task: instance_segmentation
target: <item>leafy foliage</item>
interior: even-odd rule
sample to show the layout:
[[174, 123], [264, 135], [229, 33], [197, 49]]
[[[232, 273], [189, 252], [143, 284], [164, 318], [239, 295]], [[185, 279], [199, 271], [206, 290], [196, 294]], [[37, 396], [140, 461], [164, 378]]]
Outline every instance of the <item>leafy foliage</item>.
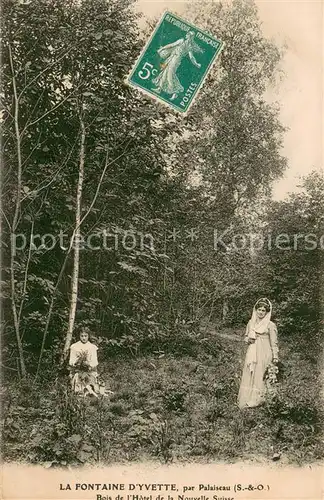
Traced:
[[[184, 356], [180, 359], [169, 355], [162, 357], [158, 355], [108, 362], [103, 368], [107, 384], [115, 391], [111, 397], [98, 400], [77, 398], [61, 383], [37, 389], [26, 399], [26, 388], [10, 385], [10, 406], [6, 397], [4, 408], [4, 458], [9, 461], [19, 459], [30, 462], [42, 462], [49, 466], [79, 465], [83, 463], [118, 463], [122, 460], [158, 460], [164, 463], [198, 460], [232, 460], [258, 456], [262, 460], [272, 460], [275, 455], [285, 464], [312, 462], [323, 457], [321, 422], [323, 416], [316, 383], [318, 373], [310, 361], [300, 354], [295, 353], [293, 344], [283, 340], [284, 370], [278, 385], [277, 397], [269, 399], [265, 407], [242, 412], [235, 406], [241, 372], [242, 344], [210, 335], [209, 342], [218, 344], [214, 355]], [[37, 402], [33, 395], [38, 392], [40, 397]]]

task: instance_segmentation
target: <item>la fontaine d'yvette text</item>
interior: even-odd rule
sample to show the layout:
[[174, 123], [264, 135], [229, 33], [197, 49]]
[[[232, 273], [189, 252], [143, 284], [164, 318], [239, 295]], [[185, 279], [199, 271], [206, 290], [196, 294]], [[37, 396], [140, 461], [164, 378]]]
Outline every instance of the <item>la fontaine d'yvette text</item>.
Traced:
[[[61, 482], [59, 490], [66, 490], [99, 491], [134, 491], [143, 493], [146, 492], [179, 492], [179, 485], [172, 483], [130, 483], [126, 484], [122, 483], [117, 484], [115, 483], [76, 483], [72, 485], [70, 483], [62, 484]], [[194, 491], [230, 491], [232, 487], [227, 486], [208, 484], [200, 484], [195, 486], [185, 485], [180, 487], [180, 491], [191, 497], [195, 498]], [[183, 496], [183, 500], [187, 497], [180, 495]]]

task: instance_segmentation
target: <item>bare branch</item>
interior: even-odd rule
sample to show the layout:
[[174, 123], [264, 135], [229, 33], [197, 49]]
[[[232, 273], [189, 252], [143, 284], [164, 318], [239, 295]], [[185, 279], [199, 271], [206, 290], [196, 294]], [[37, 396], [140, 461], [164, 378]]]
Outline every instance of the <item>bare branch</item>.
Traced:
[[102, 182], [106, 172], [109, 166], [110, 166], [116, 162], [122, 157], [126, 154], [126, 149], [132, 139], [129, 139], [128, 143], [125, 148], [125, 149], [118, 157], [113, 160], [109, 162], [108, 161], [108, 152], [107, 150], [106, 156], [105, 165], [99, 180], [95, 194], [89, 208], [83, 217], [80, 222], [80, 226], [82, 224], [89, 214], [93, 207], [96, 201], [99, 194]]
[[5, 213], [1, 207], [0, 208], [2, 215], [4, 218], [11, 232], [11, 225]]
[[33, 236], [34, 223], [34, 219], [32, 222], [31, 229], [30, 240], [28, 253], [27, 260], [25, 268], [24, 276], [24, 280], [22, 296], [20, 303], [20, 305], [18, 315], [18, 322], [20, 323], [21, 316], [27, 287], [28, 272], [31, 256], [31, 252]]
[[[34, 112], [37, 107], [39, 102], [43, 95], [45, 91], [45, 89], [43, 89], [38, 98], [31, 112], [30, 113], [29, 118], [31, 118], [33, 116]], [[28, 126], [28, 121], [25, 125], [23, 132], [23, 134], [25, 130]]]
[[46, 112], [40, 117], [33, 121], [27, 124], [26, 125], [22, 133], [23, 134], [24, 134], [26, 130], [30, 127], [34, 125], [43, 119], [52, 112], [57, 109], [73, 95], [78, 89], [78, 87], [77, 87], [69, 94], [57, 104], [52, 108]]
[[73, 48], [73, 46], [72, 46], [60, 57], [53, 62], [53, 63], [49, 65], [37, 75], [26, 85], [25, 86], [21, 92], [18, 97], [19, 100], [21, 97], [28, 87], [29, 87], [36, 81], [45, 73], [54, 66], [62, 59], [70, 53]]
[[5, 111], [13, 120], [14, 118], [14, 117], [7, 107], [3, 104], [1, 100], [0, 99], [0, 104], [2, 108], [2, 111]]
[[52, 296], [47, 315], [46, 322], [44, 330], [42, 342], [37, 368], [35, 376], [34, 383], [36, 383], [39, 373], [43, 356], [45, 345], [46, 340], [53, 311], [57, 290], [63, 276], [64, 271], [67, 263], [70, 252], [70, 250], [68, 250], [62, 265]]
[[[17, 151], [17, 185], [15, 205], [13, 220], [11, 229], [12, 233], [15, 233], [17, 226], [21, 203], [22, 166], [21, 147], [21, 142], [19, 126], [19, 102], [12, 56], [11, 45], [8, 43], [10, 65], [12, 74], [12, 80], [14, 100], [14, 116]], [[15, 263], [15, 250], [11, 241], [10, 250], [10, 274], [11, 296], [11, 301], [17, 345], [19, 354], [19, 358], [22, 377], [27, 375], [21, 338], [20, 335], [20, 329], [19, 318], [17, 313], [16, 294]]]
[[29, 194], [22, 198], [22, 201], [29, 197], [32, 193], [35, 196], [39, 194], [40, 192], [48, 187], [56, 180], [60, 173], [62, 171], [69, 160], [76, 145], [78, 140], [77, 138], [69, 153], [61, 166], [57, 171], [53, 177], [52, 176], [48, 176], [51, 180], [46, 184], [42, 186], [41, 184], [29, 193]]
[[22, 164], [22, 166], [24, 166], [32, 156], [34, 152], [39, 145], [41, 145], [40, 138], [42, 134], [40, 131], [38, 139], [30, 153], [25, 159]]

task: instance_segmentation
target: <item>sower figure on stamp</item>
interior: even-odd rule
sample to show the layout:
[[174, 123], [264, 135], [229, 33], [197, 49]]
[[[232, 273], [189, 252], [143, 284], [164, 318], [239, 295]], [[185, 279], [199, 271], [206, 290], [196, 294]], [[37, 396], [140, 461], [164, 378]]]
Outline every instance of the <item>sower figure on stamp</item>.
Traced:
[[172, 95], [171, 100], [176, 99], [178, 95], [184, 91], [184, 87], [180, 82], [177, 73], [178, 68], [183, 58], [188, 55], [192, 64], [199, 68], [201, 67], [201, 64], [196, 61], [193, 52], [198, 52], [202, 53], [204, 51], [194, 42], [195, 32], [189, 31], [184, 39], [182, 38], [159, 49], [158, 53], [164, 61], [161, 65], [162, 69], [158, 76], [152, 80], [152, 83], [157, 86], [153, 90], [158, 93], [162, 91], [170, 95]]
[[77, 342], [71, 345], [69, 362], [70, 372], [70, 378], [73, 390], [77, 393], [85, 395], [87, 394], [91, 394], [98, 398], [99, 390], [97, 367], [98, 365], [97, 353], [98, 347], [89, 341], [89, 332], [84, 328], [80, 333], [80, 340]]

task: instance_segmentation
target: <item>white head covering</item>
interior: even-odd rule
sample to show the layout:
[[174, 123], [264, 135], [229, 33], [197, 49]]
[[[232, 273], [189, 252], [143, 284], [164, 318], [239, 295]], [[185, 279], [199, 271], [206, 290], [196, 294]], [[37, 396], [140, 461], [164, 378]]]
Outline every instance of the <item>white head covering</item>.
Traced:
[[[266, 333], [267, 329], [268, 330], [271, 318], [272, 308], [272, 304], [268, 298], [262, 298], [257, 301], [254, 306], [252, 314], [248, 327], [248, 338], [256, 340], [257, 333], [260, 334]], [[253, 372], [255, 365], [257, 361], [257, 355], [256, 344], [255, 342], [249, 345], [247, 353], [247, 358], [246, 362], [249, 367], [251, 372]], [[263, 319], [259, 320], [257, 314], [257, 309], [263, 305], [267, 305], [270, 309], [266, 314]]]
[[[249, 325], [248, 337], [255, 339], [257, 333], [261, 334], [266, 332], [268, 330], [272, 312], [272, 304], [269, 299], [265, 298], [261, 298], [255, 303]], [[257, 313], [257, 309], [263, 305], [268, 305], [269, 310], [266, 314], [263, 319], [259, 320]]]

